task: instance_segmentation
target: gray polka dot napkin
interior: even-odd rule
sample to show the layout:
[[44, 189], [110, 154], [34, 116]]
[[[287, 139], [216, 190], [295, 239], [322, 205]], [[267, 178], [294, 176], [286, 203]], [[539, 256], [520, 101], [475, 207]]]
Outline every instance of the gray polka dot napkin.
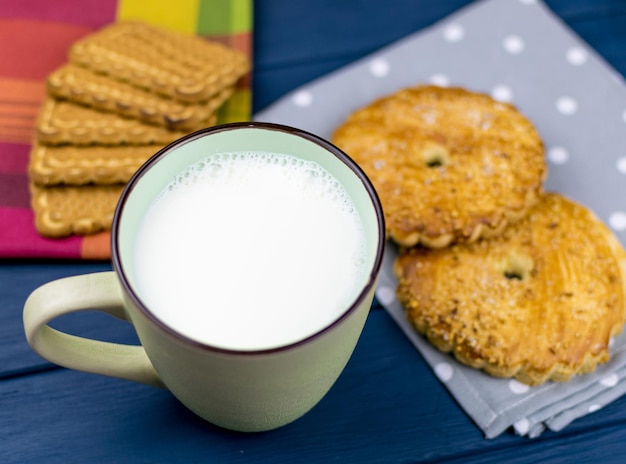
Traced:
[[[575, 35], [539, 0], [482, 0], [474, 3], [425, 30], [415, 33], [377, 52], [294, 91], [255, 116], [255, 120], [275, 122], [299, 127], [327, 138], [349, 113], [376, 98], [415, 84], [428, 82], [444, 86], [456, 85], [491, 94], [495, 99], [512, 102], [535, 123], [545, 142], [549, 173], [545, 189], [560, 192], [589, 207], [626, 243], [626, 127], [626, 89], [624, 80], [586, 44]], [[489, 439], [511, 428], [518, 434], [537, 437], [546, 429], [559, 431], [577, 418], [596, 411], [626, 392], [626, 333], [617, 337], [611, 343], [611, 361], [597, 368], [594, 373], [578, 377], [566, 383], [550, 383], [530, 388], [514, 380], [496, 379], [464, 366], [433, 348], [408, 325], [402, 308], [395, 298], [396, 281], [391, 271], [397, 250], [389, 243], [377, 293], [378, 299], [431, 366], [435, 374]]]

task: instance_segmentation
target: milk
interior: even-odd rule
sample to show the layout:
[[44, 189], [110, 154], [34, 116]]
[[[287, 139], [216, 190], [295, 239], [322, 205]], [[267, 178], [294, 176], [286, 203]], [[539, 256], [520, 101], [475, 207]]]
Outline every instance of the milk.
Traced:
[[343, 186], [320, 165], [283, 154], [258, 152], [213, 155], [187, 168], [170, 183], [150, 207], [141, 223], [135, 245], [135, 269], [139, 297], [157, 317], [180, 333], [199, 342], [227, 349], [246, 350], [269, 349], [299, 341], [326, 327], [346, 311], [365, 284], [365, 241], [363, 225], [354, 204]]

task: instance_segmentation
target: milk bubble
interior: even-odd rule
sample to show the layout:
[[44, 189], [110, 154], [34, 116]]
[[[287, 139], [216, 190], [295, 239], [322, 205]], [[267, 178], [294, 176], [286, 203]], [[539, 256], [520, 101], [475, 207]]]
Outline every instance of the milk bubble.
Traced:
[[320, 165], [285, 154], [258, 152], [242, 152], [213, 155], [182, 170], [160, 194], [142, 219], [135, 245], [135, 271], [139, 296], [155, 315], [176, 330], [199, 342], [228, 349], [254, 350], [271, 348], [299, 341], [329, 325], [345, 311], [364, 286], [367, 276], [365, 270], [366, 254], [363, 224], [352, 199], [341, 183]]

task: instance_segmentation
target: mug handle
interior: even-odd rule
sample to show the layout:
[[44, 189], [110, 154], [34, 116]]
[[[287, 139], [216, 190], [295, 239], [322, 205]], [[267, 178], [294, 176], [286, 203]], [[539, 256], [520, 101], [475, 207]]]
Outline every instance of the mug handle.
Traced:
[[94, 340], [65, 333], [49, 327], [48, 323], [61, 315], [88, 310], [95, 310], [103, 312], [123, 320], [130, 321], [124, 308], [121, 288], [116, 274], [110, 271], [63, 278], [50, 282], [34, 290], [25, 303], [23, 315], [24, 328], [27, 340], [32, 349], [46, 359], [54, 363], [68, 368], [130, 380], [157, 387], [165, 388], [149, 359], [143, 347]]

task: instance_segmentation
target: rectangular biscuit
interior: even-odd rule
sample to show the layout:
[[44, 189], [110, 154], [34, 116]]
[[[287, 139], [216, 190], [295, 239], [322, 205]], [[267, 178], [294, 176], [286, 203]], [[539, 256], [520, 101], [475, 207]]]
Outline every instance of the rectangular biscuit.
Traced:
[[149, 145], [130, 145], [108, 146], [95, 145], [87, 146], [62, 145], [56, 146], [46, 145], [35, 141], [31, 149], [28, 170], [31, 181], [39, 185], [46, 186], [63, 184], [72, 185], [81, 185], [93, 183], [103, 185], [121, 183], [126, 183], [144, 162], [159, 151], [164, 145], [155, 144]]
[[104, 75], [96, 73], [86, 68], [69, 63], [62, 66], [49, 75], [47, 81], [47, 88], [48, 94], [59, 99], [65, 99], [103, 111], [112, 112], [130, 118], [134, 118], [149, 124], [156, 124], [174, 130], [185, 130], [192, 131], [203, 127], [215, 114], [218, 109], [230, 96], [234, 90], [232, 86], [223, 89], [206, 102], [195, 104], [187, 104], [163, 97], [143, 89], [110, 78]]
[[70, 49], [70, 61], [117, 80], [131, 84], [181, 102], [194, 102], [207, 101], [227, 87], [232, 87], [240, 77], [249, 71], [250, 66], [248, 57], [244, 54], [218, 43], [198, 37], [167, 30], [156, 26], [134, 21], [121, 21], [110, 25], [76, 42]]
[[[70, 144], [75, 145], [114, 145], [129, 144], [133, 145], [166, 144], [185, 136], [189, 131], [170, 130], [162, 126], [143, 123], [137, 119], [123, 117], [114, 113], [101, 111], [65, 100], [47, 97], [39, 112], [36, 124], [36, 132], [39, 142], [50, 145]], [[215, 114], [207, 121], [207, 125], [214, 125], [216, 120]]]
[[124, 186], [120, 185], [112, 185], [104, 186], [94, 185], [77, 187], [73, 186], [42, 187], [30, 184], [31, 204], [35, 217], [35, 227], [41, 235], [53, 238], [60, 238], [72, 235], [87, 235], [110, 229], [116, 206]]

